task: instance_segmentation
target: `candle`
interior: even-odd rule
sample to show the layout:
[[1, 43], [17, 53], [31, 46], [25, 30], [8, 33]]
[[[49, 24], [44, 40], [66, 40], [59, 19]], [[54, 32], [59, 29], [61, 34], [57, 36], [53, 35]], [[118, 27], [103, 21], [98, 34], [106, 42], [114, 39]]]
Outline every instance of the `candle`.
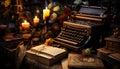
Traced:
[[25, 20], [24, 21], [22, 24], [22, 28], [25, 29], [29, 29], [30, 25], [30, 23]]
[[43, 20], [45, 20], [48, 16], [49, 18], [50, 12], [50, 11], [51, 10], [47, 9], [47, 6], [46, 9], [43, 9]]
[[36, 15], [33, 20], [34, 25], [36, 26], [39, 22], [40, 21], [38, 17]]

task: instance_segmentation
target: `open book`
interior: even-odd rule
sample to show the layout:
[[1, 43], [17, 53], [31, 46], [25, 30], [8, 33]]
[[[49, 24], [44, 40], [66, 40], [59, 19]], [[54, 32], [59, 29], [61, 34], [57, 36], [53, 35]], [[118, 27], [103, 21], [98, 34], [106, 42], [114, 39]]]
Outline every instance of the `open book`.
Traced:
[[47, 65], [50, 65], [60, 60], [65, 57], [66, 57], [67, 53], [66, 50], [60, 48], [49, 46], [44, 45], [46, 44], [43, 44], [36, 46], [27, 51], [27, 55], [26, 53], [27, 57], [34, 59], [35, 59], [35, 60]]

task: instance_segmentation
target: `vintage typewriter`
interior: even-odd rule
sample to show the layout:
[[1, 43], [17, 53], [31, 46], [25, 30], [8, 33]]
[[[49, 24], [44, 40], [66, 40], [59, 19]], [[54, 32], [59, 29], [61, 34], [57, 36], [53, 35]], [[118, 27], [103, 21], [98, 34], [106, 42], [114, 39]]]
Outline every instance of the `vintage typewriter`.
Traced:
[[[87, 7], [83, 7], [83, 9], [82, 7], [78, 13], [76, 13], [75, 18], [71, 21], [67, 20], [69, 21], [64, 21], [63, 24], [63, 28], [62, 26], [61, 31], [59, 35], [55, 38], [54, 39], [54, 43], [61, 44], [59, 45], [75, 51], [80, 51], [80, 50], [89, 46], [90, 48], [90, 46], [94, 46], [94, 48], [98, 48], [97, 47], [99, 43], [99, 39], [101, 34], [101, 28], [103, 25], [102, 20], [104, 17], [104, 15], [103, 15], [105, 11], [101, 11], [101, 10], [97, 8], [97, 11], [100, 11], [97, 13], [100, 13], [100, 16], [99, 16], [95, 14], [95, 16], [92, 14], [90, 15], [92, 16], [88, 15], [89, 13], [91, 12], [91, 14], [93, 10], [94, 11], [96, 11], [96, 9], [91, 8]], [[85, 13], [84, 10], [85, 11], [88, 11], [89, 10], [90, 12], [87, 12], [88, 14], [84, 14]], [[82, 11], [83, 13], [84, 11], [84, 13], [83, 14]]]

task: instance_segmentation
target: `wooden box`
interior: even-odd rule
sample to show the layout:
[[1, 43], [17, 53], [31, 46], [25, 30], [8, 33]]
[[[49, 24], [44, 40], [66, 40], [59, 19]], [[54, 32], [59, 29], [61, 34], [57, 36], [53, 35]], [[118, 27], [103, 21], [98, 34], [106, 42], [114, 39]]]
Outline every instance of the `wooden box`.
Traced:
[[120, 39], [112, 37], [108, 37], [104, 39], [106, 40], [106, 49], [116, 52], [119, 52], [120, 54]]

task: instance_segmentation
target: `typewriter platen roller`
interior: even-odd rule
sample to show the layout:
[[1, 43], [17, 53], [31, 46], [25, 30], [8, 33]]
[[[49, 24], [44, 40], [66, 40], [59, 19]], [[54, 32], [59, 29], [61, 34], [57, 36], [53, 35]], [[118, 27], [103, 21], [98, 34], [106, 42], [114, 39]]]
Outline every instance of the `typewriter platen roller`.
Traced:
[[102, 22], [103, 24], [103, 19], [104, 21], [107, 17], [107, 10], [109, 10], [105, 7], [89, 6], [82, 6], [79, 11], [75, 13], [75, 18], [80, 19], [93, 21]]
[[78, 15], [89, 17], [96, 18], [101, 18], [101, 19], [106, 17], [106, 13], [107, 9], [106, 7], [102, 7], [92, 6], [82, 6], [78, 12], [77, 16]]

